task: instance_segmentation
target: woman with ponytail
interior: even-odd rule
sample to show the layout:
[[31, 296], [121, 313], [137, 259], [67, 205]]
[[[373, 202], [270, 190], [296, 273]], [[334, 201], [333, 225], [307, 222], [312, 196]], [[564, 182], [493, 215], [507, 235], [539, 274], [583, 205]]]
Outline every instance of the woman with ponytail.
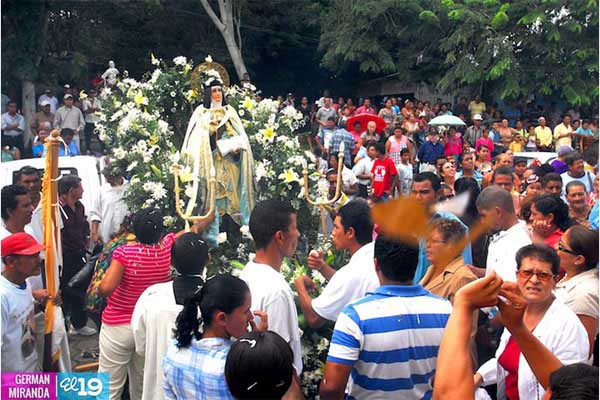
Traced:
[[253, 330], [266, 331], [268, 326], [266, 314], [257, 310], [253, 313], [260, 317], [260, 325], [257, 329], [251, 309], [251, 296], [247, 284], [242, 280], [231, 275], [218, 275], [207, 281], [200, 291], [187, 300], [177, 319], [174, 334], [175, 341], [169, 348], [163, 362], [165, 398], [174, 399], [233, 399], [225, 380], [224, 372], [226, 359], [232, 342], [230, 338], [238, 338], [246, 333], [249, 324]]

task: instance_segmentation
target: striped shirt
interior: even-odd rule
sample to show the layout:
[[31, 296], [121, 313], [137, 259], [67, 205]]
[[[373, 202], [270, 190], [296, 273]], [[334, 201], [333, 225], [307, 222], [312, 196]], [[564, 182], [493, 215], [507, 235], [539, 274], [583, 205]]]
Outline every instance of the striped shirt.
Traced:
[[172, 246], [175, 240], [175, 233], [168, 233], [158, 245], [146, 245], [138, 243], [128, 244], [119, 247], [114, 251], [112, 259], [117, 261], [124, 266], [124, 272], [121, 281], [113, 293], [107, 300], [107, 306], [102, 315], [102, 323], [109, 325], [121, 325], [130, 323], [136, 302], [146, 288], [157, 283], [167, 282], [171, 279], [170, 272], [170, 255]]
[[164, 375], [163, 385], [165, 399], [233, 399], [225, 380], [224, 372], [226, 360], [231, 344], [229, 340], [218, 338], [208, 338], [199, 340], [192, 339], [191, 344], [186, 348], [178, 349], [172, 342], [163, 360], [162, 366]]
[[397, 286], [385, 285], [359, 300], [346, 306], [336, 322], [327, 361], [353, 366], [348, 387], [348, 399], [379, 399], [383, 398], [406, 399], [430, 399], [432, 395], [432, 379], [434, 375], [438, 351], [445, 326], [451, 312], [451, 306], [448, 301], [432, 294], [420, 285], [410, 286]]

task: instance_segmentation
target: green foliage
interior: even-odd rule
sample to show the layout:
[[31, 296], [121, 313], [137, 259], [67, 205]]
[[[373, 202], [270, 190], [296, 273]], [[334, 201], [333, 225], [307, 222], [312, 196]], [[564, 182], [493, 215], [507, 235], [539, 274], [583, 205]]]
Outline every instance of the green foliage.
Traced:
[[[321, 34], [321, 48], [324, 52], [323, 65], [336, 72], [353, 71], [354, 66], [367, 77], [397, 72], [398, 79], [407, 82], [420, 80], [436, 84], [440, 91], [467, 90], [510, 101], [525, 96], [540, 94], [556, 97], [574, 105], [590, 105], [595, 103], [598, 84], [598, 9], [596, 0], [567, 0], [537, 1], [521, 0], [506, 2], [495, 0], [443, 0], [439, 2], [389, 1], [385, 2], [369, 1], [356, 2], [334, 1], [324, 17], [328, 24]], [[401, 36], [397, 25], [391, 25], [391, 21], [402, 24]]]

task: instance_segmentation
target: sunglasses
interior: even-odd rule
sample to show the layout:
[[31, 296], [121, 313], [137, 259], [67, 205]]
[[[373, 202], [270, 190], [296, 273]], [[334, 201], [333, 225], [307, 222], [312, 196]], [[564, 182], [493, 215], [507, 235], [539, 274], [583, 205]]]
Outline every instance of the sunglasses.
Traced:
[[553, 278], [554, 274], [549, 273], [545, 272], [541, 272], [530, 270], [517, 270], [517, 274], [524, 279], [527, 280], [531, 279], [533, 275], [536, 275], [538, 280], [542, 282], [547, 282]]
[[557, 247], [559, 251], [561, 251], [572, 255], [577, 256], [578, 254], [572, 250], [566, 248], [562, 242], [559, 242]]

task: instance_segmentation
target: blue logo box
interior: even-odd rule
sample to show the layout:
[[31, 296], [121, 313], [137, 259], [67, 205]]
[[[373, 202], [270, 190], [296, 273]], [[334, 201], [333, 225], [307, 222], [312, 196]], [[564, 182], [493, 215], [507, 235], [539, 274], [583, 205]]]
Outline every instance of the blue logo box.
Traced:
[[104, 372], [102, 373], [58, 373], [56, 382], [57, 386], [57, 396], [58, 400], [77, 400], [86, 399], [109, 400], [109, 384], [108, 373]]

